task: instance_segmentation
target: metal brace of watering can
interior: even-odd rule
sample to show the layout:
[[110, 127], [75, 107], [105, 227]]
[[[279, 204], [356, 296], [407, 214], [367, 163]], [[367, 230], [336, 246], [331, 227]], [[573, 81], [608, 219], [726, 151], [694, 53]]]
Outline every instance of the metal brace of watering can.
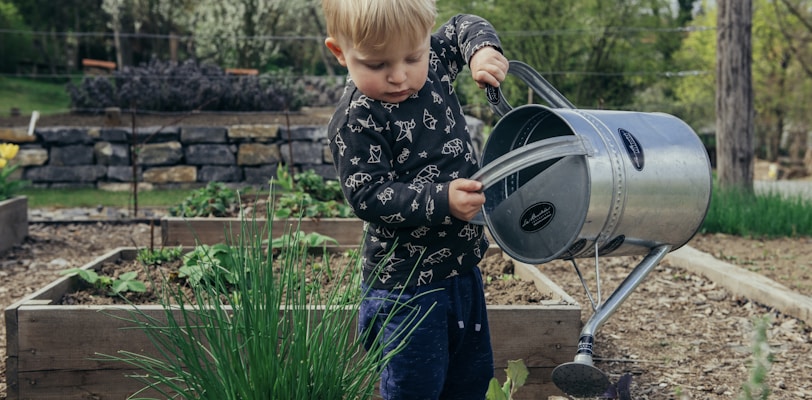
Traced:
[[[602, 110], [579, 110], [531, 67], [519, 61], [510, 61], [509, 72], [522, 80], [551, 107], [529, 103], [514, 109], [504, 100], [500, 90], [489, 86], [487, 93], [492, 109], [500, 117], [482, 151], [482, 168], [471, 178], [483, 182], [486, 200], [481, 212], [472, 222], [486, 225], [497, 244], [514, 259], [531, 264], [541, 264], [556, 259], [571, 260], [592, 304], [593, 313], [582, 328], [574, 361], [554, 368], [552, 378], [557, 387], [569, 395], [584, 397], [601, 395], [611, 385], [608, 376], [593, 365], [593, 349], [595, 332], [618, 308], [667, 253], [684, 245], [695, 235], [706, 215], [711, 197], [711, 167], [707, 152], [695, 132], [683, 121], [669, 114]], [[603, 304], [600, 297], [599, 256], [645, 255]], [[595, 258], [598, 300], [594, 301], [574, 259], [588, 257]]]

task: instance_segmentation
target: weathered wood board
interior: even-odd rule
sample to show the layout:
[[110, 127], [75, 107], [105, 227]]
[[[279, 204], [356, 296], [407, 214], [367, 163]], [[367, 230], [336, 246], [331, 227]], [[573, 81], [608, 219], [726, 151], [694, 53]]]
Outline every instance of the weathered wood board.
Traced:
[[[125, 364], [98, 360], [100, 354], [111, 355], [123, 350], [153, 354], [155, 350], [145, 334], [138, 329], [123, 329], [133, 326], [120, 317], [129, 317], [131, 310], [124, 306], [62, 306], [51, 304], [78, 284], [75, 277], [63, 277], [5, 309], [7, 344], [6, 372], [8, 400], [31, 399], [123, 399], [143, 387], [143, 383], [125, 376], [138, 373]], [[575, 353], [581, 325], [581, 308], [562, 289], [541, 275], [536, 267], [517, 262], [515, 268], [520, 277], [532, 279], [542, 293], [552, 293], [555, 299], [538, 306], [516, 306], [488, 305], [488, 315], [495, 355], [495, 375], [503, 382], [508, 360], [522, 359], [531, 371], [527, 384], [516, 394], [515, 399], [545, 399], [549, 396], [562, 394], [549, 379], [552, 369], [559, 364], [571, 361]], [[82, 268], [94, 269], [102, 263], [119, 259], [130, 260], [136, 257], [136, 248], [120, 248], [98, 258]], [[139, 310], [161, 320], [165, 310], [159, 305], [138, 306]]]
[[[195, 218], [163, 217], [161, 223], [162, 245], [167, 246], [193, 246], [197, 244], [211, 244], [233, 242], [239, 240], [242, 222], [250, 223], [252, 231], [256, 223], [256, 231], [263, 232], [266, 228], [266, 220], [244, 221], [238, 218]], [[297, 230], [304, 233], [318, 233], [333, 238], [342, 246], [357, 246], [361, 241], [363, 234], [363, 221], [356, 218], [328, 218], [316, 219], [304, 218], [298, 219], [274, 220], [271, 227], [271, 234], [275, 237]]]

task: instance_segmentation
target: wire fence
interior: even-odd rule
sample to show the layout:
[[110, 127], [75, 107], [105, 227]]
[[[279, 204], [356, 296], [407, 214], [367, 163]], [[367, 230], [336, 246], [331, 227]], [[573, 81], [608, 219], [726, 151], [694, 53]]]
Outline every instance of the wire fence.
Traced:
[[[50, 54], [45, 56], [51, 64], [44, 63], [42, 53], [39, 60], [24, 60], [14, 72], [0, 73], [0, 78], [22, 78], [30, 80], [50, 82], [78, 82], [91, 74], [82, 67], [80, 49], [87, 49], [90, 44], [107, 43], [106, 52], [96, 55], [100, 60], [109, 61], [116, 58], [112, 44], [116, 34], [108, 31], [82, 32], [0, 29], [0, 57], [3, 57], [4, 47], [2, 43], [12, 36], [23, 35], [53, 42], [56, 37], [63, 43], [69, 43], [74, 49], [73, 53], [60, 48], [61, 56]], [[560, 29], [517, 31], [500, 31], [499, 36], [505, 38], [533, 38], [613, 34], [638, 35], [667, 34], [684, 34], [694, 32], [713, 31], [716, 27], [706, 26], [659, 28], [651, 27], [591, 27], [579, 29]], [[652, 71], [648, 70], [624, 71], [563, 70], [539, 68], [539, 73], [547, 77], [651, 78], [669, 80], [713, 74], [712, 70], [688, 69], [684, 70]], [[151, 42], [153, 48], [160, 49], [159, 58], [168, 58], [169, 42], [192, 43], [212, 40], [214, 36], [205, 34], [195, 35], [184, 35], [138, 32], [120, 32], [118, 38]], [[295, 44], [301, 50], [307, 42], [307, 50], [316, 54], [318, 46], [322, 46], [323, 36], [310, 34], [296, 35], [265, 35], [249, 36], [234, 34], [230, 35], [220, 35], [218, 39], [229, 39], [235, 41], [276, 41]], [[215, 77], [205, 75], [191, 76], [142, 73], [144, 79], [182, 84], [198, 79]], [[315, 76], [305, 70], [293, 68], [286, 76], [293, 79], [314, 79], [324, 76]], [[88, 108], [66, 108], [63, 112], [103, 113], [104, 109]], [[178, 62], [195, 59], [196, 55], [188, 50], [178, 53]], [[338, 75], [343, 76], [343, 68], [331, 64], [330, 68], [336, 68]], [[172, 112], [153, 112], [164, 115], [172, 115]], [[474, 105], [469, 107], [473, 110], [481, 106]], [[624, 105], [614, 105], [619, 108], [629, 107]], [[206, 111], [213, 114], [218, 111]], [[108, 75], [114, 71], [107, 70]]]
[[[135, 32], [121, 32], [117, 34], [107, 31], [86, 32], [0, 29], [0, 56], [3, 56], [4, 48], [2, 44], [4, 36], [21, 35], [40, 38], [45, 41], [59, 38], [66, 42], [72, 42], [77, 49], [87, 48], [89, 38], [93, 40], [111, 41], [117, 36], [122, 39], [146, 40], [161, 44], [156, 47], [164, 49], [169, 47], [168, 43], [174, 41], [190, 43], [202, 43], [217, 38], [221, 40], [226, 39], [240, 42], [259, 41], [300, 42], [311, 42], [315, 46], [322, 46], [323, 35], [260, 35], [250, 36], [234, 34], [230, 35], [209, 35], [203, 34], [189, 35]], [[647, 27], [595, 27], [579, 29], [563, 29], [512, 31], [500, 31], [499, 36], [505, 38], [532, 38], [562, 36], [576, 36], [607, 34], [628, 34], [645, 35], [657, 33], [672, 33], [679, 34], [716, 30], [714, 26], [690, 26], [665, 28]], [[63, 58], [63, 63], [45, 66], [43, 60], [28, 60], [24, 63], [30, 68], [21, 68], [15, 73], [0, 73], [0, 77], [22, 77], [36, 79], [77, 79], [84, 76], [78, 59], [71, 62]], [[700, 75], [712, 72], [704, 70], [648, 71], [620, 71], [616, 72], [573, 70], [546, 70], [540, 72], [548, 76], [568, 75], [573, 76], [659, 76], [668, 78]], [[108, 47], [108, 53], [103, 58], [113, 62], [116, 54]], [[39, 58], [58, 59], [61, 57], [51, 54], [39, 55]], [[175, 77], [167, 77], [159, 79], [182, 79]], [[186, 55], [189, 59], [195, 55]], [[53, 69], [60, 70], [54, 73]]]
[[[598, 27], [578, 29], [560, 29], [516, 31], [498, 31], [499, 37], [534, 37], [580, 35], [592, 35], [608, 33], [683, 33], [716, 30], [714, 26], [689, 26], [685, 27], [657, 28], [651, 27]], [[28, 35], [78, 37], [91, 37], [114, 38], [115, 34], [111, 32], [88, 32], [19, 30], [13, 29], [0, 29], [0, 33], [10, 33]], [[118, 37], [135, 38], [164, 39], [199, 39], [210, 40], [216, 36], [207, 34], [189, 35], [121, 32]], [[248, 36], [236, 35], [226, 35], [227, 38], [245, 40], [312, 40], [321, 41], [325, 38], [320, 35], [260, 35]], [[222, 38], [224, 35], [216, 35]]]

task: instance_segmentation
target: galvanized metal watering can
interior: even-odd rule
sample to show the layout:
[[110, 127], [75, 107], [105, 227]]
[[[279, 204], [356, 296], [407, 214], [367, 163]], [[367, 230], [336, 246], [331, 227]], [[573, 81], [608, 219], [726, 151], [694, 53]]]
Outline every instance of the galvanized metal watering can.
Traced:
[[513, 108], [505, 102], [499, 89], [488, 88], [488, 98], [493, 109], [500, 117], [482, 151], [482, 167], [472, 178], [483, 182], [486, 202], [475, 222], [486, 224], [492, 237], [507, 254], [523, 263], [540, 264], [556, 259], [594, 257], [597, 269], [599, 256], [645, 255], [643, 259], [603, 304], [593, 302], [593, 314], [582, 329], [574, 362], [560, 365], [553, 372], [553, 381], [562, 391], [575, 396], [594, 396], [602, 394], [610, 384], [606, 374], [594, 367], [592, 359], [595, 332], [669, 251], [681, 247], [695, 235], [706, 215], [710, 202], [712, 182], [709, 157], [697, 134], [685, 123], [671, 114], [577, 109], [536, 71], [523, 62], [511, 61], [509, 72], [521, 79], [551, 106], [531, 104]]

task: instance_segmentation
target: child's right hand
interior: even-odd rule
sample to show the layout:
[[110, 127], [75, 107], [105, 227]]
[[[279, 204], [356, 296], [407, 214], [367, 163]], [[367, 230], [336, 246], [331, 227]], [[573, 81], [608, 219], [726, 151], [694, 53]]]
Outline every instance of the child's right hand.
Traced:
[[470, 221], [473, 217], [479, 213], [482, 206], [485, 202], [485, 197], [482, 192], [483, 186], [481, 182], [474, 180], [460, 178], [450, 182], [449, 191], [449, 206], [452, 216], [464, 221]]
[[499, 87], [501, 82], [505, 79], [509, 69], [509, 62], [503, 54], [494, 48], [486, 46], [475, 52], [469, 61], [469, 66], [473, 78], [482, 90], [488, 85], [495, 87]]

